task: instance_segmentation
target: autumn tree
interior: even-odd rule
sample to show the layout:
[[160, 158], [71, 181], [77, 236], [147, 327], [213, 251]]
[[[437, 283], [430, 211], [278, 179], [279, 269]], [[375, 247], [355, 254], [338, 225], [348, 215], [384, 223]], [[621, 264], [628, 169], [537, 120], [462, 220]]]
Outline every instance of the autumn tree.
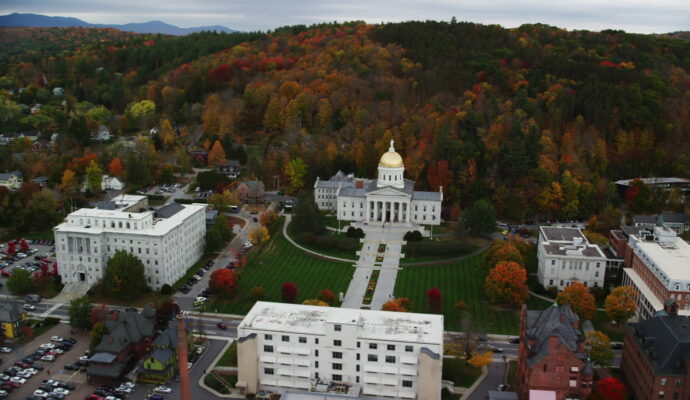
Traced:
[[581, 320], [590, 320], [593, 316], [596, 309], [596, 305], [594, 296], [590, 292], [588, 288], [579, 282], [574, 282], [570, 285], [565, 287], [557, 296], [556, 300], [559, 305], [568, 304], [573, 312], [579, 316]]
[[102, 286], [105, 293], [119, 299], [135, 299], [148, 290], [144, 273], [144, 267], [141, 261], [134, 255], [122, 250], [118, 250], [108, 261], [103, 275]]
[[613, 377], [606, 377], [596, 382], [595, 388], [591, 396], [592, 400], [624, 400], [628, 398], [628, 389], [621, 381]]
[[320, 306], [325, 307], [329, 307], [329, 304], [326, 302], [322, 300], [318, 299], [308, 299], [302, 302], [304, 303], [301, 303], [305, 305]]
[[248, 234], [248, 238], [254, 245], [258, 245], [263, 243], [269, 240], [270, 236], [268, 230], [265, 226], [257, 226]]
[[214, 270], [210, 277], [209, 283], [209, 287], [212, 293], [222, 296], [229, 297], [233, 292], [237, 284], [235, 276], [231, 270], [225, 268]]
[[487, 296], [493, 303], [502, 303], [511, 304], [517, 306], [522, 305], [527, 299], [529, 295], [528, 291], [526, 270], [514, 261], [500, 261], [490, 270], [485, 280], [484, 288]]
[[93, 195], [101, 192], [102, 188], [102, 170], [95, 160], [91, 160], [90, 164], [86, 169], [86, 176], [87, 186]]
[[484, 263], [487, 268], [491, 268], [501, 261], [511, 261], [516, 263], [523, 267], [524, 267], [524, 260], [521, 253], [517, 247], [512, 241], [496, 240], [490, 246], [485, 253], [484, 258]]
[[396, 298], [383, 303], [381, 310], [385, 311], [402, 312], [407, 312], [411, 306], [411, 301], [407, 298]]
[[427, 172], [427, 178], [428, 186], [433, 190], [439, 190], [440, 187], [444, 188], [447, 191], [449, 183], [452, 179], [452, 173], [449, 169], [448, 165], [448, 161], [444, 160], [440, 160], [436, 161], [433, 161], [429, 164]]
[[269, 226], [277, 220], [278, 218], [277, 214], [274, 211], [270, 210], [266, 210], [259, 215], [259, 223], [263, 226]]
[[214, 169], [221, 165], [225, 164], [226, 160], [226, 156], [222, 146], [219, 140], [216, 140], [210, 150], [208, 156], [208, 163], [209, 167], [214, 168]]
[[161, 124], [158, 134], [162, 144], [164, 148], [168, 149], [171, 148], [174, 143], [175, 139], [175, 133], [168, 119], [164, 119]]
[[463, 318], [462, 317], [467, 308], [467, 305], [465, 301], [461, 300], [460, 300], [455, 303], [453, 307], [453, 311], [457, 319]]
[[108, 166], [109, 175], [118, 177], [122, 175], [123, 169], [122, 163], [120, 158], [118, 157], [114, 157], [110, 162]]
[[266, 296], [264, 288], [260, 286], [254, 286], [250, 291], [251, 298], [255, 301], [259, 301], [264, 300]]
[[307, 171], [307, 166], [303, 160], [299, 157], [296, 157], [289, 162], [285, 167], [285, 173], [289, 179], [289, 186], [290, 190], [294, 193], [304, 185], [304, 176]]
[[93, 353], [98, 345], [101, 341], [103, 337], [107, 332], [104, 322], [97, 322], [93, 327], [90, 333], [89, 338], [89, 350]]
[[19, 240], [19, 248], [21, 252], [26, 253], [30, 248], [26, 239], [23, 238]]
[[637, 294], [631, 286], [620, 286], [613, 289], [609, 295], [605, 298], [605, 307], [607, 315], [614, 321], [620, 325], [624, 323], [635, 314], [636, 306]]
[[441, 312], [442, 300], [442, 295], [440, 290], [436, 287], [431, 287], [426, 293], [426, 297], [429, 308], [432, 312], [437, 313]]
[[490, 351], [486, 351], [482, 352], [473, 353], [472, 357], [467, 360], [467, 363], [476, 368], [480, 368], [489, 364], [492, 362], [493, 353]]
[[610, 340], [607, 335], [599, 331], [591, 331], [586, 334], [585, 343], [585, 347], [588, 353], [589, 359], [595, 364], [605, 368], [612, 364], [614, 357], [614, 353], [610, 347]]
[[281, 285], [281, 298], [283, 302], [289, 303], [293, 303], [297, 296], [298, 290], [296, 285], [292, 282], [286, 282]]
[[333, 305], [335, 298], [334, 294], [329, 290], [327, 289], [322, 289], [317, 295], [318, 299], [323, 301], [330, 305]]
[[75, 173], [72, 169], [66, 169], [63, 174], [61, 180], [60, 187], [65, 194], [69, 197], [73, 197], [77, 191], [77, 183]]

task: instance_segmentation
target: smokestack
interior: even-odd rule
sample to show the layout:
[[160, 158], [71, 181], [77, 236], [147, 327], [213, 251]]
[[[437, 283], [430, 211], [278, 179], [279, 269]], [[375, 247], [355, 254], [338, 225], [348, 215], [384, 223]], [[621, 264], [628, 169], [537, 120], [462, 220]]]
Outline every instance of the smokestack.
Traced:
[[177, 349], [178, 365], [180, 381], [180, 400], [191, 400], [190, 393], [189, 375], [187, 366], [188, 362], [187, 345], [187, 337], [184, 314], [179, 314], [176, 316], [177, 322]]

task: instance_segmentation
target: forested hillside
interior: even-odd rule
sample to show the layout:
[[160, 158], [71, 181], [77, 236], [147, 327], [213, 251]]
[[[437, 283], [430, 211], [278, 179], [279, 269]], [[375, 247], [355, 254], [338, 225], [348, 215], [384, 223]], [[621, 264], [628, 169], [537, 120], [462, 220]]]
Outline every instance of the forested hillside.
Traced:
[[[62, 133], [61, 154], [51, 156], [51, 176], [59, 176], [71, 158], [85, 155], [89, 131], [104, 123], [117, 135], [130, 136], [166, 122], [176, 125], [175, 138], [154, 138], [147, 152], [148, 179], [156, 179], [161, 171], [152, 160], [174, 163], [183, 148], [195, 146], [182, 133], [199, 126], [204, 131], [198, 146], [220, 139], [226, 146], [234, 142], [259, 146], [261, 157], [249, 158], [249, 170], [270, 182], [276, 174], [284, 176], [286, 163], [300, 156], [309, 167], [304, 182], [307, 189], [318, 175], [325, 178], [339, 169], [373, 177], [378, 159], [392, 138], [405, 160], [406, 174], [420, 185], [434, 190], [443, 185], [446, 199], [463, 207], [480, 198], [491, 198], [502, 216], [518, 219], [537, 214], [569, 219], [594, 215], [617, 198], [611, 180], [641, 176], [688, 176], [690, 165], [689, 89], [690, 41], [618, 32], [567, 31], [544, 25], [526, 25], [513, 29], [451, 21], [399, 23], [375, 26], [358, 23], [289, 27], [267, 33], [227, 34], [202, 33], [181, 37], [127, 34], [108, 30], [72, 29], [4, 29], [0, 36], [21, 38], [0, 40], [1, 51], [0, 112], [3, 132], [37, 129], [45, 134]], [[4, 149], [0, 159], [3, 169], [27, 166]], [[100, 164], [106, 165], [118, 150], [111, 147], [97, 153]], [[28, 114], [26, 108], [36, 103], [44, 104], [40, 113]], [[55, 86], [66, 89], [63, 98], [52, 95]]]

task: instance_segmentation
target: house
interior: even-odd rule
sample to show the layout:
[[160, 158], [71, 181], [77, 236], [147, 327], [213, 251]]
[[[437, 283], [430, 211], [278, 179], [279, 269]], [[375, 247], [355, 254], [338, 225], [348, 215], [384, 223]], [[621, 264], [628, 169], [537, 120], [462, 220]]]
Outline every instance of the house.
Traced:
[[64, 89], [61, 87], [57, 87], [53, 88], [53, 92], [52, 90], [54, 96], [63, 96], [64, 94]]
[[33, 150], [38, 151], [46, 150], [50, 148], [50, 142], [44, 139], [40, 139], [33, 142], [32, 147]]
[[101, 184], [102, 190], [123, 190], [125, 185], [119, 178], [113, 176], [103, 175]]
[[234, 192], [235, 195], [240, 202], [247, 204], [259, 204], [263, 203], [264, 199], [264, 183], [261, 181], [242, 181], [237, 187]]
[[176, 326], [171, 323], [151, 344], [151, 351], [142, 358], [138, 372], [138, 381], [156, 384], [164, 384], [172, 378], [177, 372], [177, 348], [178, 344]]
[[99, 125], [99, 126], [96, 131], [91, 132], [91, 140], [100, 141], [106, 141], [110, 140], [111, 136], [108, 128], [104, 125]]
[[226, 174], [229, 178], [233, 179], [237, 178], [240, 174], [240, 168], [241, 166], [239, 161], [235, 160], [227, 160], [224, 164], [220, 165], [216, 168], [216, 172]]
[[155, 311], [150, 305], [146, 305], [141, 312], [130, 310], [120, 312], [116, 311], [114, 319], [105, 321], [106, 332], [89, 360], [87, 371], [87, 379], [90, 384], [117, 384], [122, 378], [149, 350], [155, 334]]
[[623, 197], [625, 193], [635, 180], [638, 180], [651, 188], [652, 190], [670, 192], [668, 191], [676, 190], [679, 194], [682, 200], [690, 199], [690, 179], [674, 177], [651, 177], [647, 178], [638, 178], [619, 180], [614, 182], [618, 190], [619, 194]]
[[538, 252], [538, 280], [545, 287], [554, 286], [561, 290], [573, 282], [580, 282], [589, 287], [603, 287], [608, 259], [606, 255], [598, 245], [590, 244], [580, 228], [574, 228], [541, 226], [539, 235]]
[[635, 215], [633, 218], [633, 225], [636, 227], [640, 227], [652, 229], [656, 226], [663, 226], [672, 229], [680, 234], [690, 230], [690, 223], [687, 215], [679, 213], [662, 213], [657, 215]]
[[42, 104], [38, 103], [33, 106], [32, 106], [30, 110], [31, 114], [36, 114], [40, 113], [40, 112], [42, 108]]
[[585, 337], [579, 325], [579, 318], [567, 304], [559, 306], [555, 304], [542, 311], [528, 310], [524, 304], [521, 311], [520, 334], [517, 372], [517, 392], [520, 399], [527, 399], [548, 396], [557, 400], [576, 399], [586, 399], [592, 390], [594, 369], [585, 356]]
[[192, 150], [189, 150], [189, 154], [191, 158], [195, 163], [203, 165], [207, 165], [208, 161], [208, 151], [201, 149], [196, 149]]
[[263, 391], [277, 393], [285, 389], [306, 392], [327, 392], [329, 388], [338, 388], [341, 394], [356, 396], [361, 393], [365, 398], [389, 397], [399, 399], [440, 400], [443, 357], [443, 315], [323, 307], [294, 304], [261, 302], [256, 302], [237, 328], [238, 380], [235, 387], [248, 396]]
[[8, 339], [14, 339], [22, 335], [22, 328], [25, 324], [26, 318], [26, 313], [18, 307], [18, 304], [14, 302], [0, 302], [0, 326], [2, 329], [3, 336]]
[[677, 315], [677, 306], [671, 298], [666, 300], [664, 309], [648, 319], [626, 325], [623, 352], [621, 362], [621, 370], [625, 382], [634, 394], [634, 398], [639, 400], [674, 399], [690, 399], [690, 317]]
[[33, 178], [30, 181], [36, 184], [40, 187], [45, 187], [47, 184], [49, 180], [49, 178], [45, 176], [41, 176]]
[[19, 171], [14, 171], [6, 173], [0, 173], [0, 186], [4, 186], [10, 190], [16, 190], [20, 189], [23, 182], [23, 174]]

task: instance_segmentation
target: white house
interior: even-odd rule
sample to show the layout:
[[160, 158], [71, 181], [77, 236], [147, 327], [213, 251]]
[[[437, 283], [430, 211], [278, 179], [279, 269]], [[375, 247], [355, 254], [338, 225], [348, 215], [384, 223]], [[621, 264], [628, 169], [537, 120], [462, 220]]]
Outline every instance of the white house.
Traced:
[[574, 282], [578, 282], [590, 287], [603, 287], [605, 277], [607, 257], [598, 245], [590, 244], [587, 239], [579, 228], [573, 228], [540, 226], [538, 249], [538, 280], [544, 287], [553, 286], [562, 289]]
[[10, 190], [16, 190], [20, 189], [23, 182], [23, 174], [19, 171], [14, 171], [6, 173], [0, 173], [0, 186], [4, 186]]
[[356, 396], [360, 394], [366, 397], [387, 397], [401, 399], [439, 400], [441, 396], [441, 382], [443, 355], [443, 316], [438, 315], [335, 308], [278, 303], [257, 302], [237, 327], [238, 379], [236, 387], [248, 394], [255, 394], [259, 391], [279, 392], [285, 389], [308, 391], [326, 391], [330, 388], [337, 388], [340, 393]]
[[91, 139], [97, 141], [106, 141], [110, 140], [111, 136], [108, 128], [104, 125], [98, 125], [100, 126], [96, 130], [91, 133]]
[[138, 257], [144, 265], [147, 284], [156, 291], [166, 284], [173, 285], [203, 254], [205, 235], [205, 204], [181, 205], [173, 202], [154, 211], [149, 210], [146, 196], [121, 195], [111, 201], [98, 203], [98, 209], [83, 208], [68, 215], [64, 222], [54, 228], [57, 261], [60, 266], [60, 274], [64, 283], [83, 282], [90, 285], [101, 279], [108, 261], [117, 250], [123, 250]]
[[375, 181], [350, 177], [341, 180], [315, 181], [315, 200], [320, 209], [333, 209], [334, 203], [337, 217], [341, 221], [392, 223], [432, 225], [439, 225], [441, 221], [441, 206], [443, 198], [442, 188], [437, 192], [415, 191], [413, 181], [404, 178], [404, 166], [402, 157], [394, 150], [394, 141], [391, 140], [390, 149], [381, 156], [378, 168], [378, 177]]
[[120, 179], [116, 177], [112, 177], [107, 175], [103, 175], [101, 184], [102, 190], [121, 190], [123, 189], [125, 185], [124, 184]]

